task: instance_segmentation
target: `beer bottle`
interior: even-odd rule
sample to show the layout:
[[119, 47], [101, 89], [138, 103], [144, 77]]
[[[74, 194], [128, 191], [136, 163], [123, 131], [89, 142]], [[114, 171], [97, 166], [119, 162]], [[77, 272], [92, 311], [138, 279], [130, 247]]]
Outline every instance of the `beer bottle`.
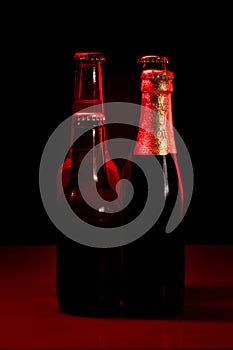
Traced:
[[[116, 214], [108, 211], [108, 205], [102, 206], [101, 198], [108, 202], [114, 201], [117, 197], [115, 186], [119, 178], [116, 166], [109, 158], [106, 142], [106, 123], [105, 119], [102, 75], [104, 56], [101, 52], [76, 52], [74, 58], [76, 68], [75, 70], [72, 123], [71, 130], [71, 146], [63, 166], [63, 186], [65, 197], [71, 209], [83, 222], [96, 228], [101, 227], [106, 230], [110, 227], [121, 225], [121, 215], [117, 213], [118, 209], [115, 210]], [[77, 225], [77, 239], [72, 239], [60, 232], [57, 238], [56, 263], [56, 286], [58, 303], [61, 311], [68, 314], [92, 317], [113, 316], [117, 314], [120, 301], [121, 273], [121, 254], [120, 247], [110, 248], [93, 244], [84, 244], [79, 241], [79, 236], [85, 234]], [[92, 198], [92, 204], [88, 203], [80, 188], [80, 184], [88, 198]], [[85, 172], [80, 173], [80, 167], [83, 161], [86, 165]], [[93, 235], [93, 241], [98, 240], [98, 236]], [[99, 196], [95, 195], [97, 189]], [[89, 153], [90, 157], [85, 158]]]
[[[179, 314], [183, 310], [185, 283], [185, 245], [184, 234], [179, 225], [171, 233], [166, 233], [166, 226], [177, 200], [182, 214], [183, 198], [183, 188], [176, 153], [176, 146], [173, 127], [172, 102], [173, 80], [174, 74], [167, 69], [168, 59], [157, 55], [139, 57], [138, 63], [142, 66], [140, 79], [141, 83], [141, 109], [136, 136], [136, 144], [131, 158], [130, 180], [134, 189], [134, 196], [125, 213], [124, 222], [130, 222], [137, 217], [145, 205], [149, 189], [144, 174], [137, 165], [143, 162], [149, 169], [155, 159], [159, 162], [163, 176], [162, 189], [165, 203], [161, 214], [152, 227], [138, 239], [124, 246], [123, 253], [123, 295], [124, 313], [129, 316], [144, 317], [159, 317]], [[157, 193], [153, 193], [155, 199]]]

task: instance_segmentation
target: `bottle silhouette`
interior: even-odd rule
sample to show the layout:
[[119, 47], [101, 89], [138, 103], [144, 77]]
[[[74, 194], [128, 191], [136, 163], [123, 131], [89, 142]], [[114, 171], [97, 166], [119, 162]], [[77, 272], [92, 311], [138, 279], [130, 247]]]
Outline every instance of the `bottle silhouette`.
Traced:
[[[141, 111], [139, 119], [139, 126], [136, 133], [136, 145], [131, 156], [131, 161], [127, 165], [127, 174], [134, 188], [134, 195], [131, 202], [124, 212], [124, 223], [134, 220], [140, 213], [144, 207], [147, 199], [148, 187], [145, 175], [137, 164], [141, 161], [149, 167], [154, 162], [154, 156], [161, 166], [163, 177], [163, 189], [165, 205], [158, 219], [146, 233], [136, 240], [124, 246], [123, 251], [123, 293], [124, 315], [132, 317], [154, 317], [173, 316], [182, 312], [183, 308], [185, 284], [184, 276], [185, 268], [185, 247], [184, 234], [178, 225], [171, 233], [166, 233], [166, 226], [177, 200], [180, 207], [180, 211], [182, 215], [183, 195], [183, 189], [176, 154], [176, 147], [173, 129], [172, 110], [173, 73], [166, 68], [168, 61], [166, 57], [152, 55], [140, 57], [138, 63], [142, 65], [141, 78]], [[156, 200], [156, 192], [153, 196]]]
[[[122, 218], [116, 207], [116, 213], [110, 213], [107, 205], [103, 206], [101, 199], [102, 198], [110, 203], [117, 198], [116, 184], [120, 178], [115, 164], [110, 160], [106, 143], [106, 124], [105, 120], [102, 75], [102, 66], [105, 59], [104, 54], [97, 52], [77, 52], [74, 57], [76, 67], [74, 83], [73, 110], [71, 132], [71, 146], [63, 166], [63, 185], [65, 197], [71, 209], [82, 221], [95, 227], [102, 227], [106, 229], [120, 225]], [[73, 240], [61, 233], [57, 236], [57, 255], [56, 286], [58, 303], [61, 311], [68, 314], [91, 317], [100, 316], [113, 316], [117, 315], [120, 302], [121, 274], [121, 247], [108, 248], [85, 245], [79, 242], [78, 237], [79, 231], [77, 226], [77, 239]], [[87, 197], [92, 199], [92, 204], [88, 203], [80, 189], [80, 183]], [[85, 162], [85, 171], [80, 173], [81, 162]], [[97, 188], [99, 197], [94, 194]], [[90, 156], [84, 159], [88, 152]]]

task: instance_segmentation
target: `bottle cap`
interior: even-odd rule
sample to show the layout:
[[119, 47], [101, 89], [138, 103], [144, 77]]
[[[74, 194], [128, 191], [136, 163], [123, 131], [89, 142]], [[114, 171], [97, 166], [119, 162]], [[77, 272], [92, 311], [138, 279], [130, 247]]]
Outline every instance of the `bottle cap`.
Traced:
[[164, 56], [152, 55], [145, 55], [147, 56], [143, 56], [138, 59], [138, 63], [144, 63], [142, 64], [149, 63], [160, 63], [167, 64], [169, 63], [168, 59]]
[[105, 59], [104, 55], [100, 52], [76, 52], [74, 56], [74, 60], [79, 61], [105, 61]]

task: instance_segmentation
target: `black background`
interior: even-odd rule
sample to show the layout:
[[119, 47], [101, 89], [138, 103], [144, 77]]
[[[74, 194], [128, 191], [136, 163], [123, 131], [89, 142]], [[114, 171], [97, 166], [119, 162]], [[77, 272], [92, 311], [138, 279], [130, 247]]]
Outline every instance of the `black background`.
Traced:
[[192, 8], [171, 8], [167, 2], [161, 9], [156, 1], [152, 7], [147, 4], [140, 4], [140, 8], [130, 7], [127, 11], [113, 3], [110, 7], [101, 8], [96, 4], [83, 8], [63, 6], [49, 9], [36, 6], [9, 10], [13, 12], [8, 25], [11, 29], [6, 35], [2, 44], [3, 52], [2, 76], [6, 76], [5, 92], [9, 99], [4, 113], [2, 135], [6, 140], [2, 148], [2, 196], [3, 210], [0, 244], [54, 244], [56, 235], [56, 230], [45, 211], [40, 197], [39, 184], [39, 171], [40, 159], [47, 140], [56, 127], [71, 114], [73, 87], [73, 56], [76, 51], [102, 51], [107, 59], [103, 69], [105, 102], [118, 101], [138, 103], [139, 84], [137, 59], [142, 55], [155, 54], [167, 56], [170, 62], [169, 68], [174, 72], [173, 114], [175, 126], [185, 142], [192, 160], [194, 171], [194, 191], [190, 206], [182, 224], [189, 244], [233, 244], [231, 224], [231, 141], [230, 122], [232, 118], [231, 57], [231, 32], [227, 25], [227, 11], [223, 14], [221, 9], [208, 9], [205, 14], [202, 9]]

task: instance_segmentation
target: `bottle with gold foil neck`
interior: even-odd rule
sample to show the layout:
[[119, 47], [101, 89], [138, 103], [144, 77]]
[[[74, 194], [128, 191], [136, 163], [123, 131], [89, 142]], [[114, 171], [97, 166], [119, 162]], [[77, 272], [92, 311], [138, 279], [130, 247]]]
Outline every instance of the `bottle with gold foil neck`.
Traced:
[[[176, 155], [177, 151], [174, 134], [172, 110], [173, 73], [167, 69], [168, 61], [166, 57], [154, 55], [148, 55], [139, 58], [138, 63], [142, 66], [140, 87], [141, 95], [140, 115], [135, 146], [131, 161], [131, 172], [130, 181], [134, 188], [134, 196], [126, 212], [125, 216], [128, 222], [136, 219], [145, 207], [150, 189], [146, 177], [137, 165], [143, 163], [149, 170], [156, 157], [162, 175], [162, 189], [164, 204], [160, 215], [151, 228], [137, 240], [124, 247], [123, 269], [124, 293], [123, 301], [125, 314], [129, 316], [144, 317], [160, 317], [175, 316], [183, 311], [185, 284], [185, 247], [184, 234], [179, 226], [170, 233], [166, 233], [166, 226], [177, 202], [182, 213], [183, 199], [183, 189]], [[151, 194], [156, 202], [157, 195], [156, 191]]]

